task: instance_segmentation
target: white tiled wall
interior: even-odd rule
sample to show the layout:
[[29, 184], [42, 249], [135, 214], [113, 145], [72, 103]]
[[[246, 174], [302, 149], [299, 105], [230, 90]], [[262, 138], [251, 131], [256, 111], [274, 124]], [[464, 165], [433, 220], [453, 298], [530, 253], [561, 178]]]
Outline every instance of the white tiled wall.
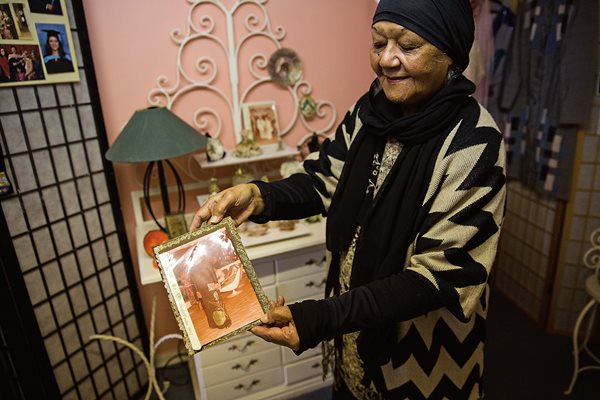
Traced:
[[[578, 313], [589, 298], [584, 287], [585, 280], [592, 272], [583, 265], [582, 259], [585, 252], [591, 247], [590, 233], [600, 227], [600, 123], [600, 97], [596, 96], [588, 125], [579, 140], [571, 200], [566, 204], [562, 232], [553, 232], [556, 217], [557, 203], [540, 197], [519, 182], [509, 182], [507, 212], [499, 248], [499, 256], [494, 275], [494, 286], [507, 295], [514, 303], [534, 320], [541, 321], [545, 316], [541, 315], [543, 302], [550, 301], [548, 329], [556, 333], [571, 334]], [[552, 239], [555, 234], [562, 237], [552, 292], [544, 294], [544, 285], [553, 266], [550, 256]]]
[[495, 276], [495, 286], [509, 297], [526, 313], [535, 320], [539, 319], [544, 296], [544, 287], [549, 269], [552, 234], [555, 220], [556, 202], [542, 199], [519, 182], [512, 181], [508, 183], [507, 210], [499, 248], [498, 263], [494, 272]]
[[584, 253], [591, 247], [590, 238], [592, 231], [600, 227], [600, 137], [597, 132], [600, 113], [600, 97], [596, 96], [590, 118], [590, 123], [580, 141], [580, 155], [574, 181], [574, 200], [567, 205], [567, 210], [557, 276], [549, 326], [551, 330], [568, 333], [572, 330], [579, 311], [589, 300], [589, 296], [585, 291], [585, 279], [593, 272], [582, 263]]

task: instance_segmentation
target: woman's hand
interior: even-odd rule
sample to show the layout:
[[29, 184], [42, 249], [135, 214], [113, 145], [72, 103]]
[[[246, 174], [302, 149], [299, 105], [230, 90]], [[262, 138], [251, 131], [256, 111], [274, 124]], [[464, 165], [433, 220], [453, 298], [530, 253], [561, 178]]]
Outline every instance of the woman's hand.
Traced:
[[220, 192], [209, 198], [196, 213], [188, 230], [192, 231], [200, 227], [204, 222], [208, 221], [214, 224], [219, 222], [226, 216], [232, 217], [237, 227], [251, 215], [263, 213], [264, 207], [264, 201], [258, 187], [254, 184], [240, 184]]
[[288, 347], [295, 351], [300, 348], [300, 341], [289, 307], [284, 306], [285, 301], [283, 297], [279, 296], [277, 302], [271, 301], [271, 309], [261, 320], [262, 324], [251, 329], [252, 333], [266, 341]]

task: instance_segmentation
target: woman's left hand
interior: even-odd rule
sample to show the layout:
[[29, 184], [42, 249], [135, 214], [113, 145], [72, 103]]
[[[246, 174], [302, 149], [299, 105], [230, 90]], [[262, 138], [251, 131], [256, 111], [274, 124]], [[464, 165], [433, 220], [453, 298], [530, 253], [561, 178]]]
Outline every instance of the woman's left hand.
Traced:
[[280, 296], [277, 303], [273, 302], [271, 309], [261, 320], [262, 324], [251, 329], [252, 333], [266, 341], [288, 347], [295, 351], [300, 348], [300, 340], [289, 307], [283, 305], [285, 300]]

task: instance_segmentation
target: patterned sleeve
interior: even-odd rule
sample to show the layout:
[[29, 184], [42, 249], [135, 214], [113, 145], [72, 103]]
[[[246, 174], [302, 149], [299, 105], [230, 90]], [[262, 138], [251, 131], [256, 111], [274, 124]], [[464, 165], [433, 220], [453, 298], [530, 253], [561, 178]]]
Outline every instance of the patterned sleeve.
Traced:
[[423, 276], [438, 289], [443, 303], [458, 319], [467, 320], [474, 311], [485, 287], [491, 267], [495, 259], [500, 230], [504, 214], [506, 191], [505, 187], [504, 150], [502, 137], [488, 113], [482, 108], [480, 117], [475, 127], [459, 130], [463, 134], [450, 135], [439, 154], [433, 178], [424, 201], [425, 207], [429, 212], [407, 258], [407, 269]]
[[262, 215], [251, 217], [252, 221], [261, 223], [273, 220], [302, 218], [322, 213], [326, 214], [340, 177], [348, 150], [362, 124], [357, 116], [359, 107], [355, 106], [347, 112], [335, 133], [334, 140], [326, 139], [321, 146], [320, 151], [310, 154], [299, 167], [297, 171], [288, 178], [270, 183], [254, 182], [258, 186], [265, 201], [265, 209]]

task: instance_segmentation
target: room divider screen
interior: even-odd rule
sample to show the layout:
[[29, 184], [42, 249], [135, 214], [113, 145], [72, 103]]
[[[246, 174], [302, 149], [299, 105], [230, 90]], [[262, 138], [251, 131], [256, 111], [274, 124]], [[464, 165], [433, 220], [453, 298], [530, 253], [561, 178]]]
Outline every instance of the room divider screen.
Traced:
[[0, 258], [2, 270], [0, 281], [3, 309], [0, 321], [0, 369], [11, 398], [118, 399], [134, 398], [144, 391], [148, 380], [144, 364], [130, 350], [110, 342], [89, 341], [89, 336], [96, 333], [118, 336], [147, 351], [147, 337], [123, 225], [112, 167], [103, 156], [108, 147], [102, 117], [82, 5], [80, 1], [67, 1], [81, 81], [77, 83], [31, 86], [0, 89], [0, 143], [6, 170], [14, 191], [0, 196]]

